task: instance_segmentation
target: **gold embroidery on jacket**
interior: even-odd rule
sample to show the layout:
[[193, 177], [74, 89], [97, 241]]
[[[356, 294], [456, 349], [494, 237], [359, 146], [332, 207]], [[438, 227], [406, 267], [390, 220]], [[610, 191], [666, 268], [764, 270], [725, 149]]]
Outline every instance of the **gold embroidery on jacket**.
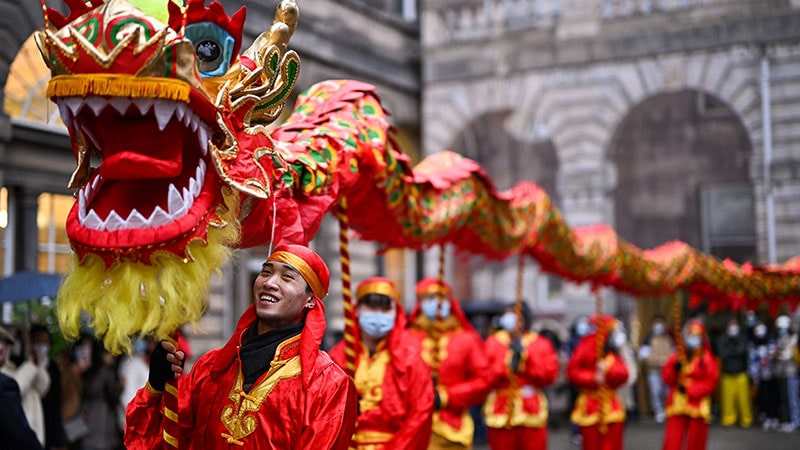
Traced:
[[371, 359], [365, 347], [361, 353], [354, 381], [358, 391], [361, 395], [360, 406], [360, 413], [362, 414], [377, 407], [383, 399], [383, 393], [382, 386], [390, 356], [388, 349], [385, 348], [378, 351]]
[[[249, 393], [245, 393], [242, 388], [243, 384], [243, 376], [240, 368], [237, 372], [236, 379], [228, 397], [234, 403], [224, 407], [221, 414], [221, 420], [228, 432], [228, 436], [233, 439], [240, 440], [254, 432], [258, 425], [257, 415], [261, 405], [280, 380], [298, 376], [301, 372], [300, 359], [298, 355], [289, 359], [283, 360], [273, 360], [270, 364], [270, 369], [260, 383], [256, 384]], [[279, 348], [276, 354], [280, 355], [281, 349]]]

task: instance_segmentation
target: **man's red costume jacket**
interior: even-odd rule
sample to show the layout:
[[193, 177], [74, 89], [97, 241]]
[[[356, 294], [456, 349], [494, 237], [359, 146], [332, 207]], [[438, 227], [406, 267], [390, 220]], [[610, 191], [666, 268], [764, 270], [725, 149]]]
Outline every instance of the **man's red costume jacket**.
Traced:
[[[375, 354], [370, 356], [366, 347], [361, 345], [357, 355], [355, 381], [360, 400], [360, 411], [352, 446], [361, 450], [422, 450], [427, 449], [431, 434], [434, 393], [430, 371], [420, 357], [419, 349], [408, 342], [405, 313], [401, 305], [397, 302], [397, 314], [394, 327], [386, 338], [378, 344]], [[330, 354], [334, 361], [343, 368], [345, 364], [345, 341], [343, 340], [331, 349]]]
[[[178, 378], [179, 424], [181, 432], [178, 437], [181, 448], [206, 450], [238, 448], [261, 449], [347, 449], [354, 429], [357, 412], [357, 395], [352, 381], [319, 347], [325, 328], [323, 302], [317, 302], [317, 307], [310, 310], [301, 334], [283, 341], [278, 347], [268, 372], [261, 376], [249, 392], [242, 392], [242, 376], [239, 352], [242, 337], [257, 318], [252, 306], [241, 317], [235, 333], [224, 347], [204, 354], [195, 364], [190, 373]], [[128, 450], [172, 449], [162, 439], [163, 394], [155, 394], [146, 387], [140, 390], [127, 409], [125, 443]]]

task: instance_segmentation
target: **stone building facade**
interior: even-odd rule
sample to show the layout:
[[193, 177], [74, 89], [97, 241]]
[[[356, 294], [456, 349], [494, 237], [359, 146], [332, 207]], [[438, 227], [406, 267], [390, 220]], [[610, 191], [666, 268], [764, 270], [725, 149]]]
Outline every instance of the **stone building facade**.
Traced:
[[[536, 179], [550, 194], [572, 226], [609, 223], [622, 238], [642, 248], [651, 248], [676, 238], [719, 257], [760, 263], [779, 262], [800, 252], [800, 181], [797, 170], [800, 154], [800, 129], [796, 120], [800, 107], [800, 46], [798, 1], [679, 0], [427, 1], [421, 13], [423, 76], [423, 148], [427, 154], [449, 147], [480, 161], [502, 189], [523, 178]], [[525, 294], [537, 311], [567, 318], [594, 310], [587, 286], [560, 285], [553, 289], [532, 263], [525, 278]], [[459, 280], [462, 295], [476, 298], [495, 297], [513, 299], [517, 264], [486, 264], [473, 261], [469, 279]], [[626, 303], [606, 305], [611, 312], [625, 313]], [[603, 291], [611, 301], [618, 295]]]
[[[800, 128], [796, 123], [800, 100], [800, 3], [794, 0], [451, 0], [409, 1], [301, 0], [299, 26], [289, 45], [302, 57], [299, 90], [328, 78], [353, 78], [375, 84], [401, 133], [401, 141], [415, 158], [450, 148], [482, 163], [501, 190], [522, 179], [532, 179], [545, 188], [573, 227], [607, 222], [628, 242], [647, 249], [676, 238], [717, 256], [764, 263], [800, 254]], [[0, 79], [5, 109], [0, 114], [0, 173], [7, 226], [0, 220], [4, 273], [25, 269], [61, 271], [68, 253], [58, 199], [72, 194], [65, 186], [74, 165], [66, 136], [42, 97], [46, 79], [34, 66], [37, 55], [26, 52], [26, 40], [43, 22], [39, 1], [0, 0]], [[268, 249], [256, 248], [238, 252], [215, 285], [208, 314], [193, 337], [197, 354], [214, 347], [229, 334], [250, 297], [251, 281]], [[422, 255], [401, 251], [378, 257], [374, 243], [353, 243], [351, 249], [354, 282], [380, 272], [398, 281], [408, 303], [413, 299], [413, 285], [420, 275], [437, 273], [437, 250]], [[517, 263], [464, 262], [450, 256], [446, 273], [464, 300], [513, 300]], [[537, 313], [567, 320], [593, 309], [588, 290], [540, 273], [534, 262], [526, 264], [523, 294]], [[331, 216], [312, 245], [329, 261], [333, 274], [329, 309], [332, 330], [341, 330], [338, 226]], [[248, 11], [244, 46], [270, 25], [277, 1], [221, 0], [229, 13], [244, 4]], [[603, 290], [610, 311], [625, 313], [630, 302], [614, 302], [618, 294]], [[48, 4], [64, 10], [63, 2], [48, 0]]]

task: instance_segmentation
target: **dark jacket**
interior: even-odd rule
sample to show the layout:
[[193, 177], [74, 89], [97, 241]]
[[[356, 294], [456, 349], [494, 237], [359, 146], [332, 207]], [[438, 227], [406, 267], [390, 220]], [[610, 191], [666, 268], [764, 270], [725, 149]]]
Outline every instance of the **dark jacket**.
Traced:
[[742, 334], [735, 336], [729, 336], [726, 334], [718, 338], [717, 350], [721, 365], [721, 373], [730, 375], [743, 373], [747, 372], [748, 366], [748, 351], [746, 339]]
[[22, 409], [20, 392], [18, 385], [14, 379], [4, 374], [0, 373], [0, 417], [0, 436], [2, 436], [2, 448], [19, 449], [41, 450], [42, 446], [39, 442], [35, 433], [30, 427]]

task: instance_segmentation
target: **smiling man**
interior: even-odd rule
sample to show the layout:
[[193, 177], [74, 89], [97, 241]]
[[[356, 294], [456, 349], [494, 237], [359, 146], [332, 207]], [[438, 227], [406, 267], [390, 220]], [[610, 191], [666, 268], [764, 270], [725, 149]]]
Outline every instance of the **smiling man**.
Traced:
[[162, 396], [166, 380], [174, 376], [178, 377], [180, 442], [182, 448], [226, 449], [236, 446], [251, 449], [347, 449], [357, 419], [357, 398], [354, 384], [320, 347], [325, 330], [325, 315], [322, 300], [326, 295], [330, 276], [324, 261], [313, 251], [301, 245], [280, 245], [266, 260], [253, 286], [253, 305], [241, 317], [235, 333], [225, 346], [202, 355], [187, 376], [181, 376], [184, 354], [168, 342], [162, 342], [151, 355], [149, 382], [128, 406], [125, 435], [126, 449], [172, 448], [162, 440], [163, 403]]

